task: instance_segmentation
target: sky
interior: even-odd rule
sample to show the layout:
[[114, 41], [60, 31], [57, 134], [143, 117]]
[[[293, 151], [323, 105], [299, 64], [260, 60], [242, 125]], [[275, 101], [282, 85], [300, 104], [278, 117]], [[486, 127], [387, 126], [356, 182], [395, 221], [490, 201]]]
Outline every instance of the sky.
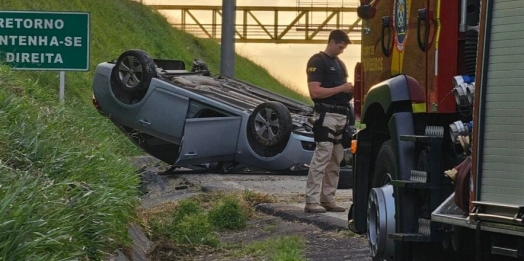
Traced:
[[[235, 43], [235, 49], [236, 53], [249, 59], [267, 69], [270, 74], [286, 85], [302, 94], [308, 95], [306, 75], [306, 64], [309, 58], [314, 54], [325, 49], [326, 44], [272, 44], [250, 43]], [[358, 0], [236, 0], [236, 6], [285, 6], [310, 5], [313, 3], [326, 3], [330, 6], [341, 6], [342, 4], [353, 6], [357, 5]], [[354, 66], [360, 59], [360, 45], [349, 45], [344, 52], [339, 57], [343, 60], [347, 67], [349, 76], [348, 81], [353, 82]], [[176, 0], [136, 0], [148, 4], [164, 4], [183, 5], [187, 2]], [[189, 5], [204, 5], [221, 6], [223, 0], [191, 0]], [[180, 19], [180, 11], [162, 12], [169, 19]], [[285, 23], [287, 17], [278, 17]], [[291, 20], [295, 18], [294, 16], [287, 19]], [[204, 18], [197, 17], [199, 20]]]

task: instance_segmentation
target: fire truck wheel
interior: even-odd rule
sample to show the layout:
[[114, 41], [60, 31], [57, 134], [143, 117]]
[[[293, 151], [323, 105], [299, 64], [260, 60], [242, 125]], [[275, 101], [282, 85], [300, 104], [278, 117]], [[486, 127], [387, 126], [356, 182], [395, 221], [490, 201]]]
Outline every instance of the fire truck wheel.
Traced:
[[371, 254], [374, 260], [394, 260], [395, 256], [395, 247], [393, 239], [389, 238], [388, 234], [394, 233], [395, 229], [395, 199], [393, 196], [393, 186], [388, 184], [392, 180], [394, 168], [394, 157], [391, 139], [383, 143], [377, 157], [372, 186], [373, 186], [368, 198], [367, 225], [368, 240], [371, 250]]
[[374, 174], [373, 180], [372, 187], [380, 187], [389, 183], [392, 179], [393, 172], [394, 168], [394, 154], [391, 140], [386, 140], [383, 144], [378, 154]]

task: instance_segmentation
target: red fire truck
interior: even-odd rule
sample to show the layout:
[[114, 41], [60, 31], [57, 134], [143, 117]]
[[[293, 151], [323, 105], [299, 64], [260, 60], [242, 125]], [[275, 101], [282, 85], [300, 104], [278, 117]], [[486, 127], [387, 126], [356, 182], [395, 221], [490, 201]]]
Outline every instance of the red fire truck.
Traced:
[[349, 228], [354, 232], [367, 234], [373, 260], [504, 260], [524, 257], [524, 112], [524, 24], [524, 0], [360, 0], [359, 15], [362, 20], [362, 39], [361, 62], [355, 67], [355, 113], [363, 126], [353, 138], [353, 202], [348, 217]]

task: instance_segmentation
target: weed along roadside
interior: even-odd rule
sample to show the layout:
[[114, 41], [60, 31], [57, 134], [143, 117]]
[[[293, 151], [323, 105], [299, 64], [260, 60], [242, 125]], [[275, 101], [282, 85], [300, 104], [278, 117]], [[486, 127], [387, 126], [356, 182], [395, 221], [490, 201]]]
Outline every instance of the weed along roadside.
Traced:
[[[143, 193], [138, 216], [143, 230], [151, 242], [147, 255], [151, 261], [162, 260], [368, 260], [369, 251], [363, 239], [351, 233], [344, 227], [343, 220], [325, 215], [316, 215], [306, 214], [296, 205], [303, 201], [303, 194], [285, 193], [279, 186], [279, 176], [246, 174], [240, 175], [221, 175], [212, 173], [202, 174], [181, 174], [159, 175], [168, 167], [151, 158], [147, 157], [138, 157], [135, 162], [141, 165], [141, 175], [143, 179]], [[265, 192], [243, 186], [244, 182], [251, 184], [257, 183], [263, 186], [273, 179], [275, 191]], [[281, 177], [296, 182], [298, 187], [304, 181], [302, 176]], [[337, 220], [343, 221], [337, 224]]]

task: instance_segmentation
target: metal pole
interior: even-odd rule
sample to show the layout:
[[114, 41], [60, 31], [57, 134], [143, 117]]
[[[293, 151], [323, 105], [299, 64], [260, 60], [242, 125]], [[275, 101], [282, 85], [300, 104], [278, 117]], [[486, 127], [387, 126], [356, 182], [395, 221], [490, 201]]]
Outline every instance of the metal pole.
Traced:
[[236, 0], [223, 0], [222, 15], [222, 25], [221, 48], [221, 65], [220, 69], [222, 75], [230, 77], [234, 77], [235, 59], [235, 49], [234, 45], [235, 41], [235, 18]]
[[59, 100], [62, 104], [64, 102], [65, 84], [65, 71], [60, 71], [60, 76], [59, 95]]

